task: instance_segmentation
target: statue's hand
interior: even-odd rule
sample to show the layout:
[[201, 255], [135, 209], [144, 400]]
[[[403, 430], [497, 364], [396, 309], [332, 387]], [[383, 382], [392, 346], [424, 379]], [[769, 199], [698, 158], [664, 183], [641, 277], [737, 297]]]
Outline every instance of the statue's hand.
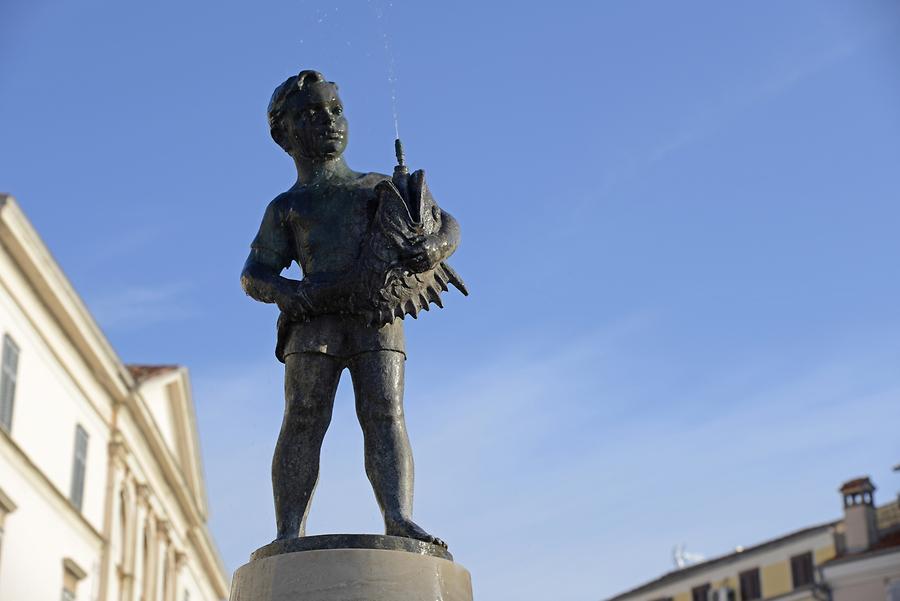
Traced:
[[422, 273], [433, 268], [443, 259], [439, 243], [436, 237], [432, 235], [426, 235], [414, 242], [407, 250], [402, 259], [403, 265], [413, 273]]
[[351, 275], [342, 279], [331, 281], [313, 281], [305, 279], [299, 282], [294, 293], [280, 301], [278, 305], [283, 311], [296, 320], [307, 321], [316, 315], [332, 313], [341, 314], [354, 314], [363, 312], [369, 308], [360, 306], [361, 297], [358, 282]]
[[302, 295], [298, 293], [283, 296], [276, 301], [276, 303], [280, 310], [294, 321], [308, 321], [311, 313], [309, 304]]

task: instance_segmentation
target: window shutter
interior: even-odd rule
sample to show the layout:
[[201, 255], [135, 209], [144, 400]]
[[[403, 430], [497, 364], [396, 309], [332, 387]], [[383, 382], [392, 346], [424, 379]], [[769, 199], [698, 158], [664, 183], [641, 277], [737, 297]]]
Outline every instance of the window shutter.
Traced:
[[758, 567], [740, 573], [739, 578], [740, 584], [741, 600], [745, 601], [761, 599], [761, 592], [760, 575]]
[[0, 359], [0, 426], [9, 433], [11, 429], [16, 384], [19, 349], [8, 333], [3, 339], [2, 361]]
[[75, 443], [70, 498], [71, 503], [80, 511], [82, 508], [86, 469], [86, 461], [88, 441], [88, 434], [80, 424], [76, 428]]
[[709, 601], [710, 584], [707, 583], [693, 588], [691, 592], [692, 597], [692, 601]]
[[795, 556], [791, 557], [791, 565], [793, 585], [795, 589], [812, 584], [814, 579], [812, 552], [808, 552]]

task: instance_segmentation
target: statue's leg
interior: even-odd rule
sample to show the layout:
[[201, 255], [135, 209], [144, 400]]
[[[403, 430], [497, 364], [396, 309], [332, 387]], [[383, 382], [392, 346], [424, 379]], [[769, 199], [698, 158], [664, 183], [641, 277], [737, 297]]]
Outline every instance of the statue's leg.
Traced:
[[273, 457], [272, 474], [278, 540], [304, 536], [311, 501], [318, 478], [321, 446], [331, 418], [335, 394], [343, 365], [340, 360], [326, 355], [314, 353], [296, 353], [285, 357], [285, 411], [281, 429]]
[[403, 406], [404, 370], [405, 356], [397, 351], [370, 351], [355, 356], [349, 363], [355, 393], [357, 414], [364, 434], [365, 468], [385, 520], [386, 534], [411, 538], [446, 546], [442, 541], [428, 533], [412, 521], [414, 469], [411, 449], [406, 429]]

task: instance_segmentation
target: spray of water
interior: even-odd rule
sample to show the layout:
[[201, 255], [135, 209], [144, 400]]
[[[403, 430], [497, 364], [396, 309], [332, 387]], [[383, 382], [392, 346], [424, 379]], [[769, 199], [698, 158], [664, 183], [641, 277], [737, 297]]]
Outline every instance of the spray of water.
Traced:
[[[369, 4], [374, 8], [378, 25], [379, 33], [382, 39], [385, 56], [388, 68], [388, 81], [391, 92], [392, 111], [395, 130], [395, 138], [400, 139], [399, 130], [398, 105], [396, 64], [390, 38], [387, 30], [385, 26], [385, 12], [381, 3], [376, 1], [369, 0]], [[387, 7], [392, 7], [393, 3], [389, 3]]]

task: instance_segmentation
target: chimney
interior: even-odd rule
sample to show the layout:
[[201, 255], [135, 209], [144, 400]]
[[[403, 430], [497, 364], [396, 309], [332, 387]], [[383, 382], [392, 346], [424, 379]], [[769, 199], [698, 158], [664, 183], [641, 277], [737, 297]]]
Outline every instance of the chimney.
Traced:
[[846, 482], [840, 489], [844, 505], [844, 521], [846, 548], [847, 553], [858, 553], [866, 550], [879, 539], [876, 524], [876, 513], [873, 494], [876, 489], [868, 477], [862, 477]]

